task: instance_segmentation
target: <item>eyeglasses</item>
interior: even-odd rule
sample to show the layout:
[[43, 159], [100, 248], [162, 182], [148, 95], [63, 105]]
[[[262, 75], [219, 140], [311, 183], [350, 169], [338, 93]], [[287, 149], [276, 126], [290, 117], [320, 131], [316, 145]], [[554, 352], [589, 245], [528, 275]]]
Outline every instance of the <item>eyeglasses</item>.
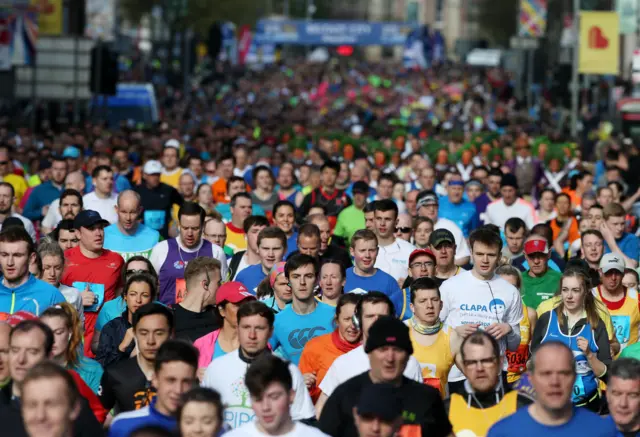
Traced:
[[142, 269], [133, 269], [129, 270], [126, 270], [126, 275], [130, 275], [138, 273], [146, 273], [149, 271]]
[[496, 362], [496, 358], [494, 357], [488, 357], [490, 358], [486, 358], [475, 360], [463, 360], [463, 363], [465, 367], [478, 366], [486, 367], [492, 365]]
[[432, 262], [417, 262], [410, 265], [410, 268], [414, 268], [427, 269], [434, 266], [434, 263]]
[[411, 227], [398, 227], [397, 226], [396, 231], [403, 233], [411, 233], [412, 229]]

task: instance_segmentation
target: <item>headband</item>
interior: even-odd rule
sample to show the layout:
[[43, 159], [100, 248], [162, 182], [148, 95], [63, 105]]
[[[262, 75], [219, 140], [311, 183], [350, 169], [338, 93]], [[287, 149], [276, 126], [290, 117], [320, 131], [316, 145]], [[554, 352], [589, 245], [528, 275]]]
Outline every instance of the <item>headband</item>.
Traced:
[[269, 274], [269, 282], [272, 289], [274, 285], [278, 275], [283, 274], [284, 275], [286, 262], [279, 262], [275, 264], [274, 265]]

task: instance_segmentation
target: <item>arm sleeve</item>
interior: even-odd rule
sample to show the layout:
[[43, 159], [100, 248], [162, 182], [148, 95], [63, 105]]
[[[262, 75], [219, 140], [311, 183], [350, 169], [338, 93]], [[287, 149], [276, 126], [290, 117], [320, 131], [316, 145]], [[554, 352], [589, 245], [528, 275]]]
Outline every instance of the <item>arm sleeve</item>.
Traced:
[[114, 323], [110, 322], [102, 329], [100, 337], [99, 344], [97, 351], [96, 359], [103, 367], [107, 367], [130, 356], [134, 346], [134, 342], [127, 346], [125, 352], [120, 352], [118, 346], [122, 340], [117, 334]]
[[319, 427], [321, 431], [333, 437], [340, 437], [344, 435], [344, 425], [347, 418], [343, 418], [341, 413], [340, 402], [337, 396], [334, 394], [328, 398], [322, 410], [319, 422]]
[[546, 312], [540, 316], [535, 326], [532, 336], [530, 344], [530, 350], [533, 352], [541, 343], [544, 338], [545, 333], [547, 329], [550, 319], [550, 312]]
[[298, 421], [315, 417], [315, 408], [308, 392], [301, 373], [295, 365], [290, 364], [289, 369], [292, 375], [293, 383], [293, 388], [295, 392], [295, 397], [290, 409], [292, 418], [294, 421]]

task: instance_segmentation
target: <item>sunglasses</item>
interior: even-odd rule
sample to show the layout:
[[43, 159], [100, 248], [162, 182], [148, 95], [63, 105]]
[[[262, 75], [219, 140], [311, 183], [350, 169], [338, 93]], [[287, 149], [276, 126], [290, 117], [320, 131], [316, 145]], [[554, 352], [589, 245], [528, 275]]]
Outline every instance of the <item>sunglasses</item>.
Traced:
[[7, 165], [9, 162], [10, 161], [0, 161], [0, 165]]
[[396, 231], [403, 233], [410, 233], [412, 232], [412, 228], [410, 227], [398, 227], [397, 226]]

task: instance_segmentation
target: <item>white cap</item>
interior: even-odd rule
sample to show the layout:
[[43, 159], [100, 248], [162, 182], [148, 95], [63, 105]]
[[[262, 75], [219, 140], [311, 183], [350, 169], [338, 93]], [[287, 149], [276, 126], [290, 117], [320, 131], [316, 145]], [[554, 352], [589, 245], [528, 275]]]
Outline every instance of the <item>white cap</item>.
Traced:
[[363, 131], [363, 127], [360, 125], [356, 124], [351, 127], [351, 132], [352, 134], [357, 136], [361, 135]]
[[608, 253], [603, 256], [600, 262], [599, 266], [603, 273], [606, 273], [611, 270], [614, 269], [618, 270], [620, 273], [624, 274], [625, 270], [625, 263], [624, 258], [620, 255], [612, 253]]
[[143, 173], [146, 174], [158, 174], [162, 173], [163, 169], [162, 165], [159, 161], [155, 160], [151, 160], [146, 162], [143, 168]]
[[170, 139], [165, 142], [164, 147], [168, 147], [178, 149], [180, 148], [180, 144], [178, 140], [172, 139]]

